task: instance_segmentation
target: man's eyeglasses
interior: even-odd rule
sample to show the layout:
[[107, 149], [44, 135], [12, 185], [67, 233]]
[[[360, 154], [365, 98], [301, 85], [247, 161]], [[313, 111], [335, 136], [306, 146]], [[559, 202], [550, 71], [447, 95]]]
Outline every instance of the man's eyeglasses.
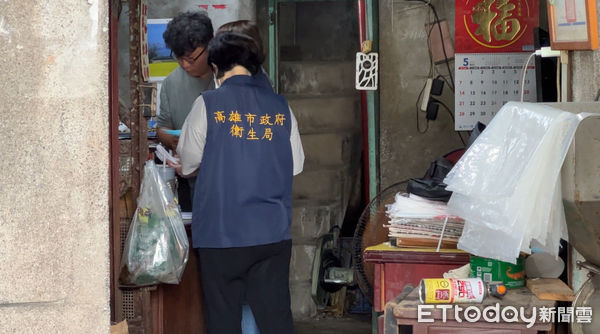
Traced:
[[196, 62], [202, 55], [206, 50], [208, 48], [204, 48], [197, 56], [193, 57], [186, 56], [178, 57], [175, 56], [172, 51], [170, 56], [180, 62], [186, 61], [188, 64], [192, 64]]

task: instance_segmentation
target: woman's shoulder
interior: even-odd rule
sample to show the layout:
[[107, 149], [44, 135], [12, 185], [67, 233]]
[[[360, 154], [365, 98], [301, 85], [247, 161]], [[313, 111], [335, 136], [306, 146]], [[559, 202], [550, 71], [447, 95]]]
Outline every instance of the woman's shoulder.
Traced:
[[257, 85], [263, 88], [267, 88], [273, 91], [273, 87], [271, 82], [267, 74], [264, 70], [265, 69], [261, 69], [253, 77]]

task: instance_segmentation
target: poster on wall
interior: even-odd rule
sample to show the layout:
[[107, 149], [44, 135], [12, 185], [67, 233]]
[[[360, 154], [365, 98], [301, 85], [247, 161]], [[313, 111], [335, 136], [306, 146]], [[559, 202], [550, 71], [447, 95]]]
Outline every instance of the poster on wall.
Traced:
[[166, 18], [164, 19], [148, 19], [147, 30], [149, 69], [150, 82], [156, 82], [161, 81], [173, 71], [178, 65], [177, 61], [171, 53], [171, 50], [166, 45], [163, 38], [163, 34], [169, 21], [172, 19]]
[[552, 1], [548, 3], [548, 15], [550, 32], [552, 49], [559, 50], [593, 50], [599, 47], [596, 0], [564, 0], [562, 1]]
[[519, 101], [523, 89], [523, 101], [532, 102], [537, 101], [534, 65], [529, 65], [526, 70], [526, 77], [522, 79], [522, 69], [534, 48], [533, 29], [538, 26], [538, 1], [530, 0], [456, 0], [455, 35], [455, 131], [471, 131], [478, 121], [487, 124], [507, 101]]
[[147, 36], [149, 67], [149, 82], [156, 82], [157, 87], [156, 108], [157, 116], [160, 112], [160, 92], [162, 80], [164, 80], [179, 64], [172, 54], [170, 49], [166, 45], [163, 38], [163, 34], [166, 29], [166, 27], [171, 18], [165, 18], [161, 19], [147, 19]]

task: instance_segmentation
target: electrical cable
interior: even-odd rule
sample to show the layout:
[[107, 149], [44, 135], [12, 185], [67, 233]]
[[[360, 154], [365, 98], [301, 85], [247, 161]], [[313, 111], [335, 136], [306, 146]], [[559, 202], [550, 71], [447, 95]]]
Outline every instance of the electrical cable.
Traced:
[[[442, 101], [435, 98], [431, 97], [431, 101], [432, 101], [439, 104], [443, 106], [444, 108], [449, 114], [453, 122], [455, 121], [455, 119], [451, 109], [443, 102]], [[455, 131], [459, 137], [464, 146], [466, 147], [466, 143], [462, 137], [462, 136], [459, 131]]]
[[520, 100], [520, 102], [523, 102], [524, 94], [524, 87], [525, 77], [527, 69], [527, 67], [532, 57], [535, 56], [535, 52], [531, 53], [524, 65], [522, 69], [521, 89]]
[[[431, 49], [431, 43], [430, 36], [432, 31], [436, 25], [434, 21], [427, 33], [427, 42], [428, 54], [430, 61], [430, 73], [428, 77], [431, 78], [435, 73], [439, 73], [437, 77], [443, 79], [452, 92], [454, 92], [453, 82], [452, 84], [447, 78], [447, 77], [441, 74], [436, 66], [434, 66], [433, 59], [433, 55]], [[431, 20], [431, 14], [432, 10], [426, 3], [421, 6], [427, 6], [429, 10], [427, 20], [425, 25], [430, 24]], [[439, 28], [439, 23], [438, 26]]]
[[422, 2], [428, 5], [433, 12], [435, 17], [435, 21], [434, 24], [436, 24], [438, 28], [440, 34], [440, 38], [442, 45], [442, 49], [444, 54], [445, 60], [445, 62], [452, 85], [450, 85], [451, 88], [454, 92], [454, 80], [451, 69], [449, 64], [449, 60], [450, 60], [447, 55], [447, 53], [440, 24], [439, 16], [438, 15], [434, 5], [430, 1], [424, 0], [405, 0], [411, 2], [415, 1]]
[[447, 67], [450, 78], [452, 85], [450, 85], [451, 88], [454, 92], [454, 80], [451, 69], [449, 63], [449, 58], [448, 58], [446, 50], [442, 32], [439, 18], [436, 10], [434, 6], [430, 3], [429, 4], [430, 8], [433, 10], [437, 25], [440, 34], [440, 38], [442, 45], [442, 49], [444, 54], [446, 67]]
[[431, 100], [432, 101], [436, 103], [438, 103], [444, 107], [448, 112], [453, 121], [454, 121], [454, 115], [452, 114], [452, 110], [443, 102], [442, 101], [432, 97]]
[[454, 88], [451, 84], [447, 77], [443, 75], [439, 74], [437, 77], [442, 79], [447, 85], [449, 89], [453, 92], [454, 92]]
[[[416, 117], [417, 131], [422, 134], [427, 133], [429, 125], [429, 120], [427, 120], [425, 129], [421, 132], [420, 125], [419, 116], [420, 106], [420, 102], [427, 84], [427, 80], [423, 85], [422, 89], [421, 89], [419, 94], [415, 103]], [[429, 60], [429, 72], [426, 78], [432, 78], [434, 70], [434, 66], [432, 57], [429, 45], [429, 37], [432, 31], [434, 26], [432, 25], [427, 33], [428, 52]], [[430, 21], [430, 17], [426, 18]], [[430, 10], [427, 15], [430, 15]]]
[[561, 64], [559, 60], [557, 61], [556, 76], [556, 88], [557, 98], [557, 102], [561, 102], [560, 85], [560, 77], [561, 73], [560, 72], [561, 68]]
[[419, 118], [419, 113], [420, 109], [419, 102], [423, 94], [424, 86], [419, 95], [415, 104], [416, 115], [416, 119], [417, 131], [422, 134], [426, 133], [428, 130], [429, 124], [429, 120], [427, 120], [425, 130], [421, 131], [420, 127]]

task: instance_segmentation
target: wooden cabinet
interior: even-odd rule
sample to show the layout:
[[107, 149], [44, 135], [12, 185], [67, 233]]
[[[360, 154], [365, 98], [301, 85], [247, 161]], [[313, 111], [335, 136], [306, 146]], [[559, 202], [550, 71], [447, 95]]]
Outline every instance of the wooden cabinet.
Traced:
[[[173, 333], [182, 334], [202, 334], [206, 333], [203, 309], [203, 297], [197, 253], [191, 248], [181, 283], [177, 285], [163, 284], [153, 287], [134, 289], [121, 289], [121, 319], [127, 319], [130, 334], [169, 334]], [[186, 230], [191, 246], [190, 230], [188, 225]]]
[[374, 285], [373, 307], [376, 312], [383, 312], [385, 308], [385, 304], [401, 293], [405, 285], [410, 284], [417, 286], [422, 278], [441, 278], [443, 273], [469, 263], [469, 254], [465, 252], [456, 249], [450, 250], [443, 249], [438, 252], [431, 248], [422, 249], [412, 248], [400, 248], [392, 247], [382, 244], [376, 246], [370, 247], [365, 250], [364, 257], [365, 261], [374, 264]]
[[[157, 290], [152, 294], [152, 308], [157, 318], [156, 325], [157, 328], [152, 333], [179, 333], [183, 334], [192, 333], [205, 333], [205, 329], [203, 308], [202, 291], [197, 253], [191, 248], [188, 261], [181, 283], [178, 285], [171, 285], [165, 284], [158, 286]], [[189, 235], [190, 231], [188, 226], [187, 230]], [[189, 241], [191, 243], [191, 237]]]
[[[115, 219], [111, 233], [111, 262], [113, 269], [111, 292], [112, 321], [117, 322], [127, 320], [130, 334], [172, 334], [205, 333], [202, 296], [202, 289], [199, 270], [199, 261], [196, 253], [191, 247], [187, 264], [180, 284], [176, 285], [165, 284], [149, 287], [132, 289], [119, 287], [118, 279], [121, 257], [130, 224], [135, 213], [136, 197], [139, 190], [139, 181], [135, 182], [132, 171], [142, 169], [141, 165], [137, 167], [133, 164], [132, 144], [131, 140], [120, 140], [119, 166], [119, 183], [120, 201], [117, 207], [119, 214], [119, 219]], [[186, 229], [190, 246], [192, 245], [190, 225]]]

